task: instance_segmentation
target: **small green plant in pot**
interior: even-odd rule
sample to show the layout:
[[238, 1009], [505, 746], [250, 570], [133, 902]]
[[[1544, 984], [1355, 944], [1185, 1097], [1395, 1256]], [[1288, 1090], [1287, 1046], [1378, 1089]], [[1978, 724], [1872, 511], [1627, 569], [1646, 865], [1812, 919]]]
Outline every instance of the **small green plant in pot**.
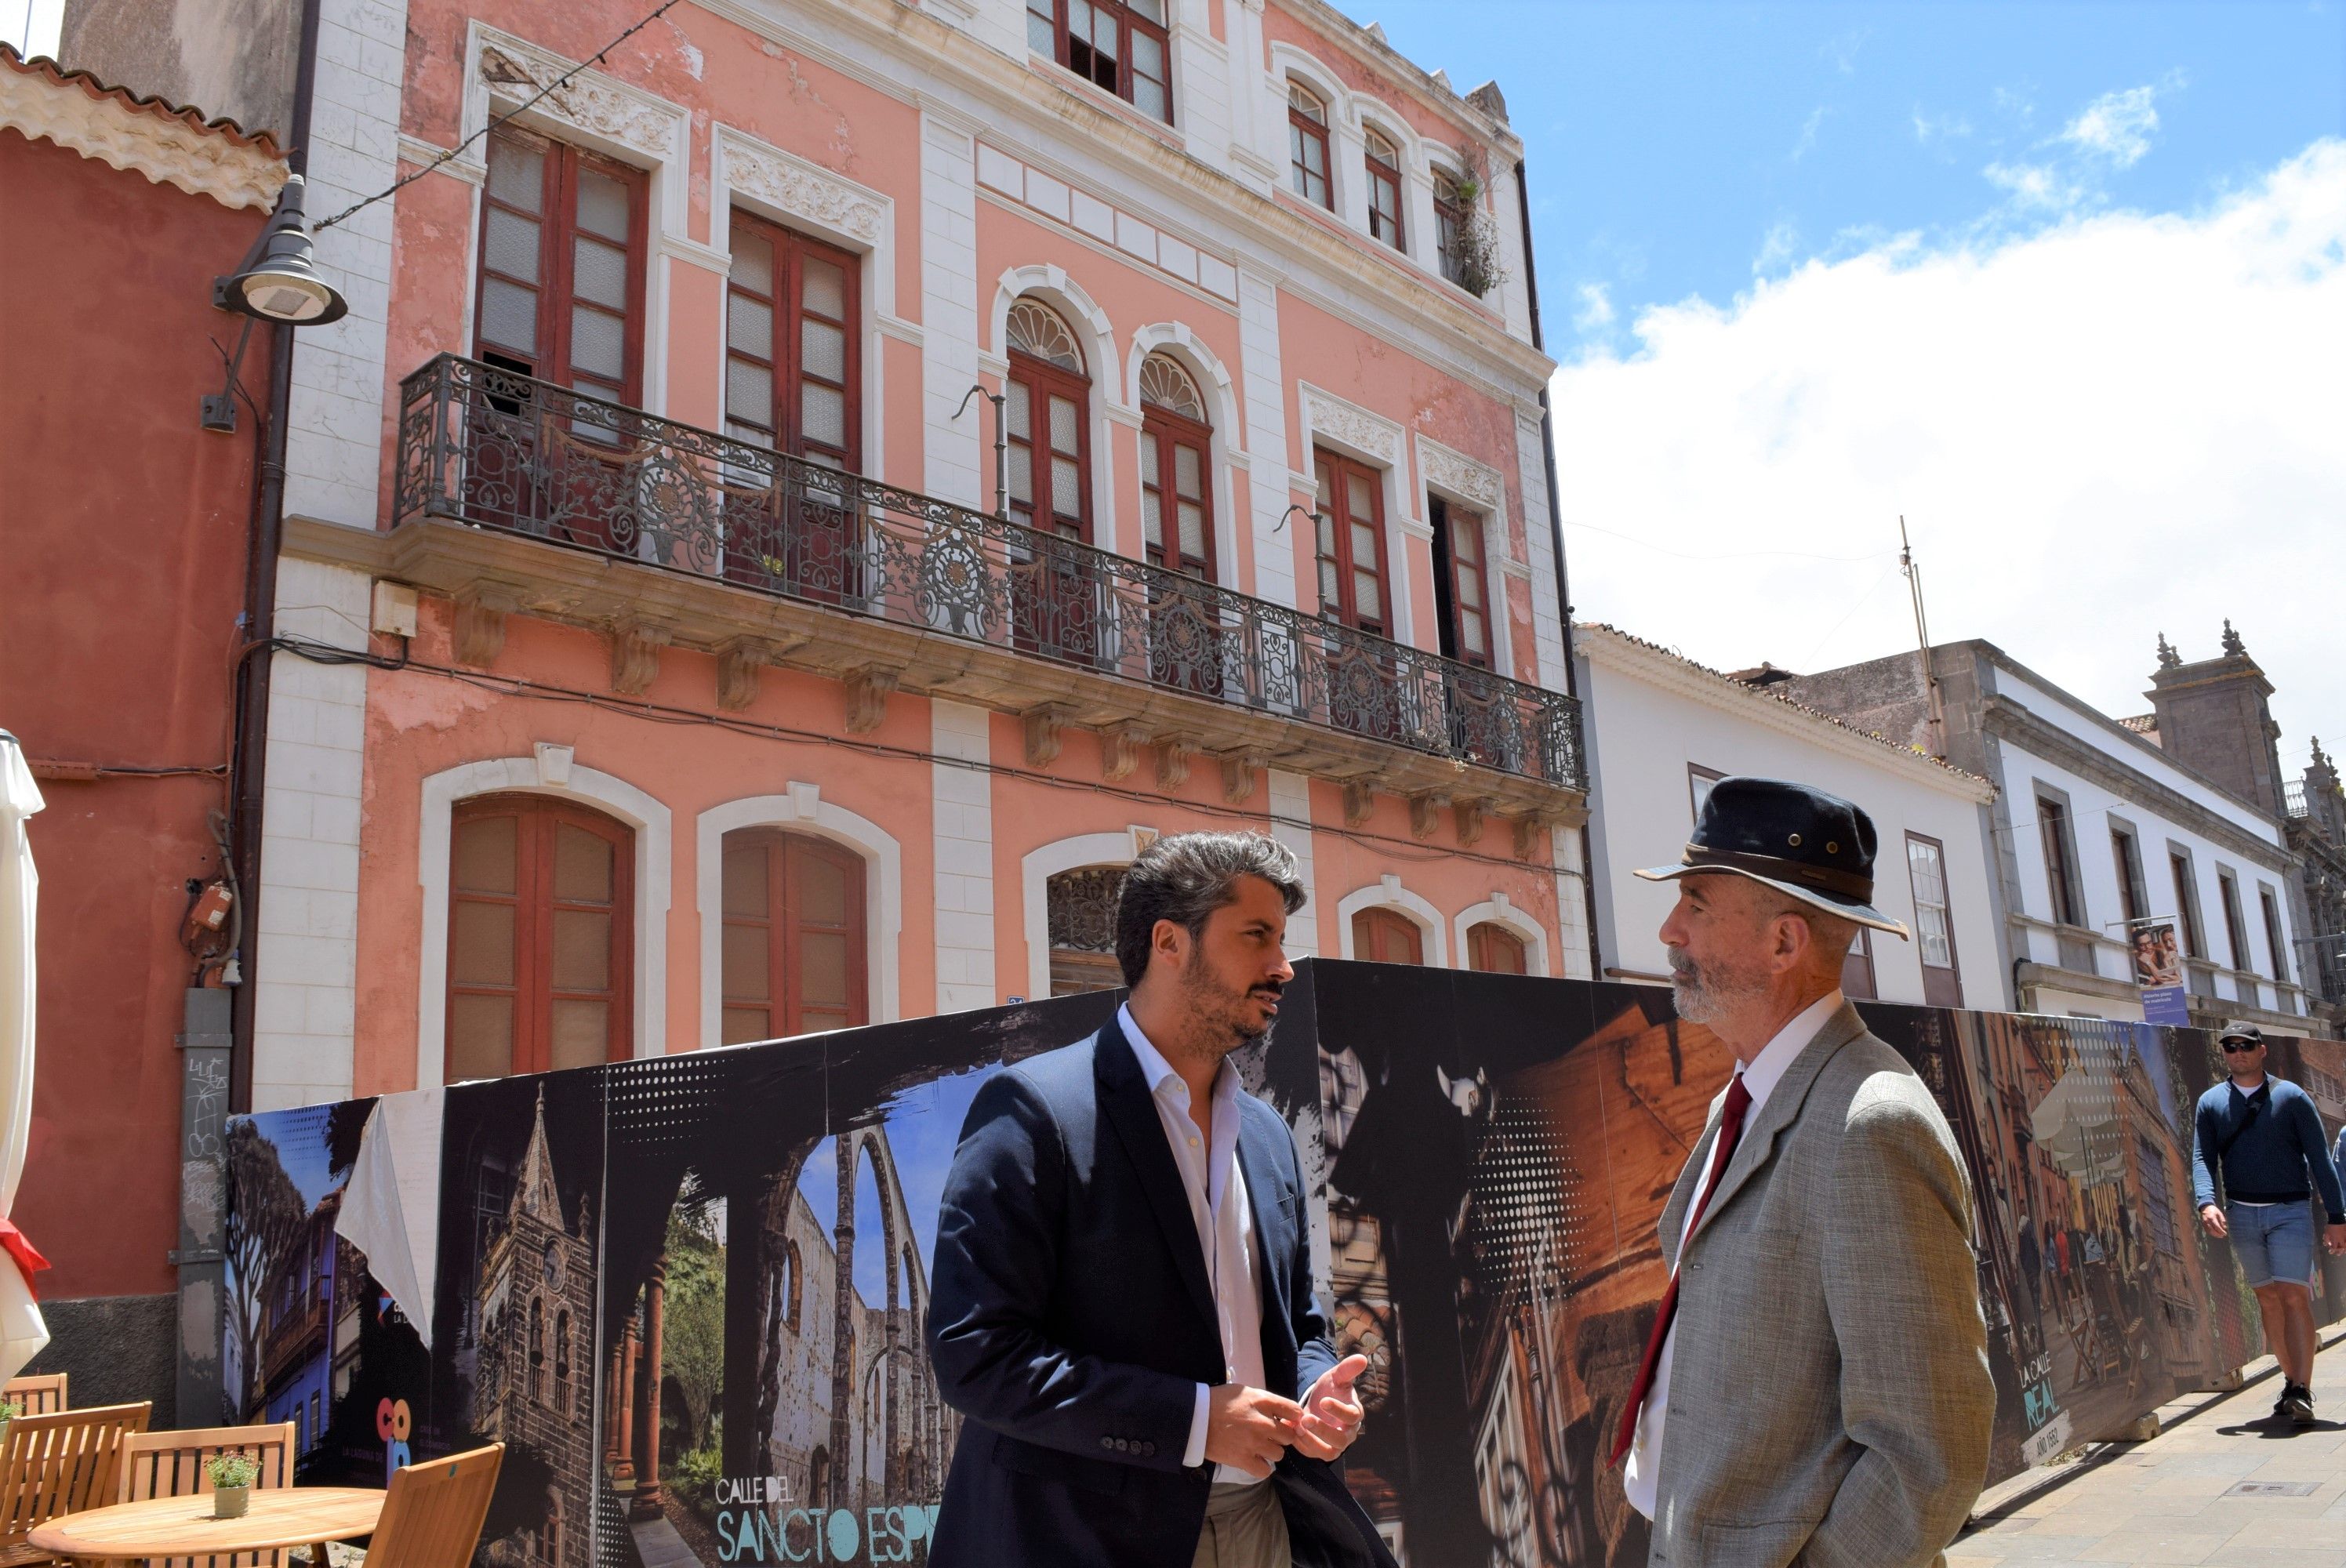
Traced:
[[247, 1512], [251, 1487], [258, 1476], [259, 1465], [250, 1455], [230, 1452], [214, 1456], [206, 1463], [206, 1473], [212, 1488], [215, 1518], [229, 1519], [242, 1517]]

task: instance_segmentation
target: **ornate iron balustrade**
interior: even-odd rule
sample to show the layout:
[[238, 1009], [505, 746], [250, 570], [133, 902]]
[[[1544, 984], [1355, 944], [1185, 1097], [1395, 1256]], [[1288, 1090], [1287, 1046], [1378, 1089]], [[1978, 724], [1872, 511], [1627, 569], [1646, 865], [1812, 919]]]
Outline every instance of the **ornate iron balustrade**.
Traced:
[[1579, 789], [1585, 789], [1575, 699], [1198, 580], [968, 509], [452, 355], [431, 360], [403, 382], [393, 509], [398, 521], [428, 516], [533, 536], [979, 642]]

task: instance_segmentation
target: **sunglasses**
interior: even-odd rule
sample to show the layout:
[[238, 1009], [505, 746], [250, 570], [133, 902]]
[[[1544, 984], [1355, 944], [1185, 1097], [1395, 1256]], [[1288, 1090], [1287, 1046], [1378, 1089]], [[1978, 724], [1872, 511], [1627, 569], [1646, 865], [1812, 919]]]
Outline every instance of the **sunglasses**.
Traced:
[[2224, 1042], [2220, 1047], [2226, 1054], [2249, 1053], [2261, 1048], [2258, 1044], [2245, 1042]]

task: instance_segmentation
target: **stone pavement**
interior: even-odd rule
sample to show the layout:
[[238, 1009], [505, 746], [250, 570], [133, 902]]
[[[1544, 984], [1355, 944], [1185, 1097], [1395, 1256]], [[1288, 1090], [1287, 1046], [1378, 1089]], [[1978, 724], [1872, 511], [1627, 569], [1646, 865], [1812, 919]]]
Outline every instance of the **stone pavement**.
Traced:
[[2346, 1335], [2334, 1328], [2324, 1334], [2313, 1380], [2319, 1425], [2300, 1430], [2270, 1420], [2281, 1384], [2270, 1359], [2251, 1366], [2249, 1383], [2236, 1394], [2195, 1396], [2160, 1410], [2161, 1434], [2148, 1442], [2101, 1445], [2091, 1456], [2068, 1467], [2067, 1478], [2047, 1487], [2041, 1472], [2017, 1480], [1982, 1501], [1979, 1526], [1949, 1549], [1948, 1568], [1992, 1568], [1995, 1565], [2211, 1564], [2226, 1568], [2346, 1568]]

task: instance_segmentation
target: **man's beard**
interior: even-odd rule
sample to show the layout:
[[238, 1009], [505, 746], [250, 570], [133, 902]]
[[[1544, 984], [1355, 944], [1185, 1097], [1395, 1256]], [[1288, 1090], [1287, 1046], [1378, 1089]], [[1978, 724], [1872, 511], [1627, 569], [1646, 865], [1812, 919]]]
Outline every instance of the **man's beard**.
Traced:
[[[1247, 1007], [1252, 990], [1232, 990], [1199, 969], [1193, 969], [1184, 977], [1183, 994], [1200, 1040], [1225, 1053], [1256, 1043], [1269, 1032], [1269, 1020], [1258, 1029]], [[1277, 987], [1265, 986], [1259, 988], [1277, 994]]]
[[1683, 1021], [1708, 1024], [1722, 1019], [1767, 991], [1766, 979], [1758, 973], [1738, 974], [1716, 961], [1706, 970], [1687, 959], [1682, 950], [1672, 948], [1668, 951], [1674, 1002], [1678, 1014]]

